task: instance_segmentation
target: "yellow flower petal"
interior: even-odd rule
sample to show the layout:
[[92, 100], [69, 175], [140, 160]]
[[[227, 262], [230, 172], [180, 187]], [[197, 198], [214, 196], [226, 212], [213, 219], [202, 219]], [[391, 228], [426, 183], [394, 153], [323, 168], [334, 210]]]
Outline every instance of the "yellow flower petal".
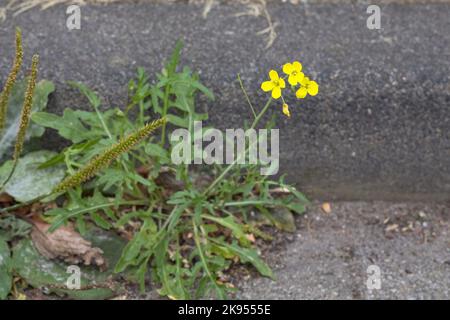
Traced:
[[269, 76], [272, 81], [277, 81], [279, 78], [279, 76], [277, 72], [278, 71], [272, 70], [269, 72]]
[[294, 72], [293, 74], [289, 75], [288, 80], [289, 84], [293, 86], [295, 86], [303, 80], [304, 76], [305, 75], [301, 72]]
[[284, 114], [288, 117], [290, 117], [290, 112], [287, 104], [283, 104], [282, 109], [283, 114]]
[[283, 72], [288, 75], [290, 75], [294, 70], [293, 65], [290, 63], [286, 63], [283, 67]]
[[274, 89], [273, 87], [272, 94], [272, 98], [277, 99], [281, 97], [281, 91], [280, 87], [275, 87]]
[[288, 81], [291, 86], [294, 86], [298, 84], [298, 80], [297, 75], [290, 74], [288, 78]]
[[293, 62], [292, 66], [294, 70], [294, 71], [301, 72], [302, 68], [302, 66], [300, 62], [296, 61], [294, 62]]
[[301, 79], [300, 83], [302, 86], [307, 86], [310, 81], [308, 77], [304, 76], [302, 80]]
[[279, 84], [280, 88], [285, 88], [286, 86], [284, 79], [280, 78], [279, 80]]
[[307, 88], [308, 94], [310, 94], [312, 96], [318, 95], [317, 94], [319, 90], [319, 87], [317, 83], [314, 81], [310, 81], [309, 85], [308, 86], [308, 90]]
[[306, 97], [307, 93], [307, 89], [304, 87], [300, 87], [296, 92], [296, 97], [300, 99], [302, 99]]
[[301, 83], [305, 76], [304, 77], [304, 73], [300, 72], [296, 74], [298, 84], [299, 83]]
[[271, 81], [266, 81], [261, 84], [261, 89], [266, 92], [271, 91], [274, 87], [275, 86], [273, 82]]

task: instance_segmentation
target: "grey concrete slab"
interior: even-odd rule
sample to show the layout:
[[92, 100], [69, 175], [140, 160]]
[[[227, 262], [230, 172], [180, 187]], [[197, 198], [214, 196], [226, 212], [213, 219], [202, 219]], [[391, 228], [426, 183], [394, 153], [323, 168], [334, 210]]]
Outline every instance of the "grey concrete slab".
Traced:
[[[326, 215], [317, 204], [304, 216], [297, 219], [298, 229], [295, 233], [270, 249], [266, 257], [274, 269], [277, 280], [273, 281], [265, 278], [250, 277], [236, 283], [240, 289], [236, 297], [242, 299], [427, 299], [450, 299], [450, 235], [449, 230], [450, 216], [446, 206], [375, 202], [371, 203], [358, 202], [348, 203], [331, 203], [332, 212]], [[377, 266], [379, 270], [380, 287], [369, 289], [366, 282], [375, 274], [368, 271], [369, 266]]]
[[[82, 81], [97, 90], [104, 97], [104, 107], [123, 106], [126, 99], [126, 85], [138, 66], [144, 66], [151, 74], [160, 70], [178, 38], [184, 39], [183, 62], [200, 71], [202, 80], [215, 91], [217, 99], [214, 103], [201, 100], [198, 107], [211, 113], [210, 123], [220, 128], [241, 127], [243, 118], [251, 116], [236, 82], [236, 74], [241, 73], [256, 106], [261, 107], [266, 97], [258, 88], [269, 69], [295, 58], [302, 61], [306, 72], [319, 82], [321, 91], [317, 97], [298, 103], [290, 101], [293, 116], [290, 120], [280, 117], [281, 141], [281, 171], [289, 174], [289, 179], [314, 196], [348, 199], [367, 199], [448, 200], [450, 188], [450, 102], [450, 4], [382, 4], [382, 30], [366, 29], [366, 4], [318, 4], [294, 6], [286, 3], [269, 3], [268, 9], [275, 21], [279, 22], [278, 37], [272, 47], [266, 50], [264, 38], [254, 33], [266, 27], [266, 20], [255, 17], [236, 17], [235, 13], [244, 10], [240, 5], [220, 5], [212, 10], [207, 19], [203, 19], [201, 7], [181, 3], [176, 5], [152, 4], [117, 4], [105, 6], [87, 6], [82, 8], [82, 30], [69, 32], [66, 28], [65, 6], [58, 6], [45, 11], [32, 10], [16, 17], [10, 17], [0, 25], [0, 42], [2, 46], [0, 61], [0, 80], [4, 80], [12, 57], [13, 27], [22, 26], [26, 56], [30, 61], [32, 52], [41, 54], [41, 76], [56, 81], [57, 90], [50, 102], [50, 109], [59, 112], [65, 107], [88, 108], [86, 101], [64, 83], [68, 80]], [[58, 148], [59, 142], [49, 137], [44, 140], [49, 147]], [[281, 113], [276, 106], [272, 112]]]

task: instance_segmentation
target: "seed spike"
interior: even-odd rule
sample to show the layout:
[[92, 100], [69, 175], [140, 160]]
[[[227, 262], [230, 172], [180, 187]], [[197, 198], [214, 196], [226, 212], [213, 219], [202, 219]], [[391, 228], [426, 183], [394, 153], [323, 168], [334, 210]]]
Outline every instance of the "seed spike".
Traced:
[[14, 160], [17, 161], [22, 151], [27, 129], [29, 125], [33, 104], [33, 96], [36, 85], [38, 71], [39, 57], [38, 55], [34, 55], [32, 59], [31, 75], [29, 77], [23, 105], [20, 120], [19, 130], [17, 136], [15, 146], [14, 156]]
[[19, 127], [16, 139], [14, 152], [13, 157], [13, 166], [7, 178], [3, 183], [0, 188], [1, 191], [5, 185], [6, 185], [13, 175], [17, 166], [21, 152], [22, 152], [23, 146], [25, 140], [27, 128], [28, 128], [32, 109], [33, 103], [33, 96], [36, 84], [38, 69], [39, 58], [38, 55], [34, 55], [32, 59], [31, 75], [28, 80], [27, 88], [25, 92], [24, 100], [21, 113]]
[[106, 150], [89, 161], [87, 164], [72, 175], [67, 177], [58, 185], [54, 189], [52, 193], [64, 192], [71, 188], [78, 186], [90, 179], [99, 171], [109, 166], [112, 161], [118, 158], [121, 154], [126, 153], [152, 133], [155, 130], [166, 122], [166, 118], [164, 117], [147, 124], [135, 132], [130, 134], [127, 136], [122, 138], [116, 143]]
[[7, 111], [9, 99], [13, 87], [16, 82], [17, 76], [20, 70], [22, 63], [23, 59], [22, 36], [20, 28], [16, 28], [16, 44], [15, 57], [14, 62], [3, 89], [0, 95], [0, 135], [4, 128], [7, 115]]

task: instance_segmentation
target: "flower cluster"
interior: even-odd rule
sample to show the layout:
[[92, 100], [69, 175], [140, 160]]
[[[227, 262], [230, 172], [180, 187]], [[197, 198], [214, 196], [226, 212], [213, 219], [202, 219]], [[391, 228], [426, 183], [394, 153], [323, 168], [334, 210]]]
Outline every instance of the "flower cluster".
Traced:
[[285, 79], [287, 78], [287, 81], [298, 99], [303, 99], [308, 95], [313, 96], [317, 95], [319, 90], [319, 85], [314, 81], [309, 79], [302, 71], [302, 66], [300, 62], [296, 61], [289, 63], [284, 64], [282, 69], [285, 76], [281, 78], [276, 70], [270, 70], [269, 75], [269, 81], [264, 81], [261, 85], [261, 89], [266, 92], [271, 91], [272, 99], [277, 99], [281, 98], [283, 102], [282, 106], [282, 110], [285, 115], [290, 117], [289, 107], [284, 100], [282, 92], [286, 87]]

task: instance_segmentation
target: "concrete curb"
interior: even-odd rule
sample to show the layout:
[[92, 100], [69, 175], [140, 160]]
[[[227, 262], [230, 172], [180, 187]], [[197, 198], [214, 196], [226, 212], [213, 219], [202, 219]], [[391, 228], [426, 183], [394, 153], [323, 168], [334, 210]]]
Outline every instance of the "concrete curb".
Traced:
[[[366, 26], [366, 5], [338, 4], [291, 5], [270, 3], [268, 7], [274, 21], [279, 22], [278, 37], [271, 48], [266, 50], [263, 38], [254, 34], [266, 27], [266, 20], [255, 17], [237, 17], [233, 15], [243, 9], [237, 5], [220, 5], [211, 11], [207, 19], [201, 17], [201, 7], [184, 4], [171, 5], [157, 4], [129, 4], [82, 7], [82, 30], [69, 32], [66, 28], [65, 7], [54, 7], [46, 11], [33, 10], [8, 20], [0, 26], [0, 41], [3, 45], [0, 70], [0, 80], [4, 80], [12, 58], [14, 26], [22, 26], [27, 60], [34, 51], [41, 55], [41, 76], [56, 82], [57, 90], [51, 100], [50, 109], [59, 112], [66, 107], [88, 108], [86, 101], [64, 83], [69, 80], [81, 81], [96, 89], [105, 99], [104, 107], [125, 105], [126, 85], [138, 66], [143, 66], [151, 74], [160, 70], [178, 38], [184, 39], [183, 62], [200, 72], [204, 83], [213, 89], [218, 99], [214, 103], [199, 101], [199, 109], [208, 109], [211, 116], [210, 122], [219, 128], [242, 127], [242, 119], [251, 116], [235, 80], [237, 73], [241, 74], [252, 95], [255, 105], [261, 106], [266, 96], [258, 88], [269, 69], [293, 59], [302, 60], [306, 72], [320, 83], [321, 91], [317, 97], [298, 104], [290, 101], [293, 117], [289, 120], [280, 117], [281, 171], [288, 174], [290, 180], [315, 197], [347, 199], [426, 200], [447, 201], [450, 193], [450, 37], [450, 4], [382, 4], [382, 30], [369, 30]], [[46, 145], [56, 149], [60, 143], [49, 138]], [[272, 111], [282, 114], [280, 108]]]

